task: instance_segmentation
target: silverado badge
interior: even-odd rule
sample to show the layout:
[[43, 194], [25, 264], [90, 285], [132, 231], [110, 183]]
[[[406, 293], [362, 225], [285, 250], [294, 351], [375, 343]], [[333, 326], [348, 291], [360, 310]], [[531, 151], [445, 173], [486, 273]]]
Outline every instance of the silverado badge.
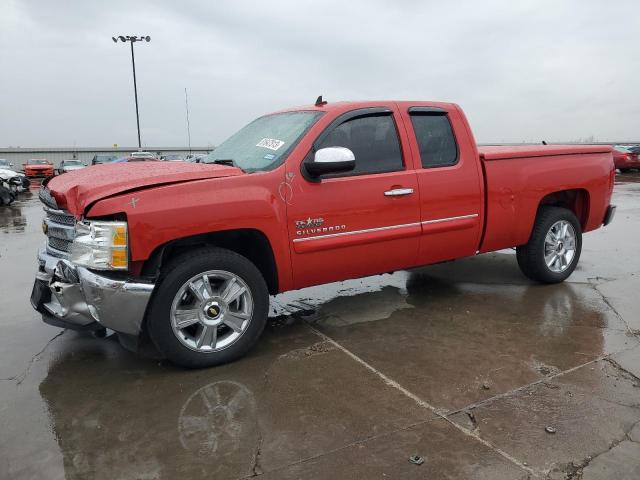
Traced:
[[313, 234], [332, 233], [346, 230], [346, 225], [339, 225], [323, 226], [325, 221], [324, 218], [312, 218], [310, 217], [305, 220], [301, 220], [295, 221], [296, 231], [296, 236], [301, 237], [307, 235]]

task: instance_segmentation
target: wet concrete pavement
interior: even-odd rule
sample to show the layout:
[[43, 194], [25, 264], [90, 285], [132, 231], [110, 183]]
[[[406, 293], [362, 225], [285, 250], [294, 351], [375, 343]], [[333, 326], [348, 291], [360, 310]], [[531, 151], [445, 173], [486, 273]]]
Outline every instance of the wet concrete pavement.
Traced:
[[[229, 365], [201, 371], [184, 371], [166, 363], [139, 357], [122, 349], [115, 338], [100, 339], [44, 325], [27, 302], [35, 269], [35, 252], [44, 239], [40, 230], [42, 211], [35, 195], [24, 194], [15, 205], [0, 210], [0, 479], [246, 478], [258, 475], [268, 478], [439, 478], [516, 479], [533, 478], [640, 479], [640, 333], [640, 257], [636, 252], [640, 231], [640, 174], [619, 175], [614, 200], [620, 207], [611, 226], [585, 236], [580, 266], [567, 283], [553, 286], [534, 285], [519, 273], [513, 252], [501, 252], [440, 265], [292, 292], [273, 298], [273, 314], [264, 336], [250, 356]], [[408, 462], [411, 454], [425, 457], [422, 466]]]

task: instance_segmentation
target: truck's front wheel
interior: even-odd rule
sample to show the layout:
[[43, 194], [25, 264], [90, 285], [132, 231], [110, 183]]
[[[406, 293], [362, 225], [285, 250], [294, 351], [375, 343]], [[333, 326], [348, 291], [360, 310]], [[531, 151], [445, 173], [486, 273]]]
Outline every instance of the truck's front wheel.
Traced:
[[208, 248], [194, 251], [176, 258], [167, 266], [160, 284], [154, 295], [147, 320], [150, 337], [162, 354], [172, 362], [185, 367], [200, 368], [226, 363], [243, 356], [255, 343], [263, 331], [268, 314], [269, 296], [265, 281], [258, 269], [246, 258], [234, 252], [218, 248]]
[[530, 279], [544, 283], [560, 283], [570, 276], [577, 264], [581, 253], [582, 241], [582, 233], [580, 224], [574, 213], [565, 208], [550, 206], [543, 206], [538, 213], [534, 227], [529, 242], [525, 245], [517, 247], [517, 261], [522, 272]]

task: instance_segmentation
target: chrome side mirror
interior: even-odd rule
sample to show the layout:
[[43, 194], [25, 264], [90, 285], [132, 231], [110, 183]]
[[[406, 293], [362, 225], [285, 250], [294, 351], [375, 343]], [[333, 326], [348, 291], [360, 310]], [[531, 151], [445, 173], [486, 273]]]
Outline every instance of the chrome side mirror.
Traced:
[[308, 175], [314, 179], [324, 174], [345, 172], [355, 169], [355, 157], [353, 153], [350, 149], [343, 147], [328, 147], [317, 150], [313, 157], [304, 162], [304, 167]]

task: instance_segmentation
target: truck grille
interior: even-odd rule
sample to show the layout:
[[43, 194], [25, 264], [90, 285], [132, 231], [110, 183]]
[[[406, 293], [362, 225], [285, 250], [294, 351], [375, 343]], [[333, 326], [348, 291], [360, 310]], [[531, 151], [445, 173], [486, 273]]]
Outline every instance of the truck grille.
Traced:
[[[53, 250], [66, 253], [70, 255], [72, 242], [61, 239], [54, 237], [48, 237], [48, 250], [55, 249]], [[55, 256], [61, 256], [57, 254], [59, 252], [48, 252]]]
[[53, 210], [49, 210], [47, 213], [47, 218], [51, 220], [52, 222], [57, 224], [75, 226], [75, 217], [68, 213], [63, 211], [57, 212]]
[[44, 205], [45, 217], [43, 223], [43, 229], [47, 236], [47, 254], [62, 258], [69, 258], [70, 256], [72, 243], [75, 236], [75, 226], [76, 220], [74, 216], [67, 211], [58, 209], [55, 199], [51, 196], [47, 188], [40, 188], [39, 197]]
[[42, 203], [46, 206], [53, 209], [58, 209], [58, 205], [57, 205], [56, 201], [51, 194], [49, 189], [44, 186], [39, 189], [39, 198]]

